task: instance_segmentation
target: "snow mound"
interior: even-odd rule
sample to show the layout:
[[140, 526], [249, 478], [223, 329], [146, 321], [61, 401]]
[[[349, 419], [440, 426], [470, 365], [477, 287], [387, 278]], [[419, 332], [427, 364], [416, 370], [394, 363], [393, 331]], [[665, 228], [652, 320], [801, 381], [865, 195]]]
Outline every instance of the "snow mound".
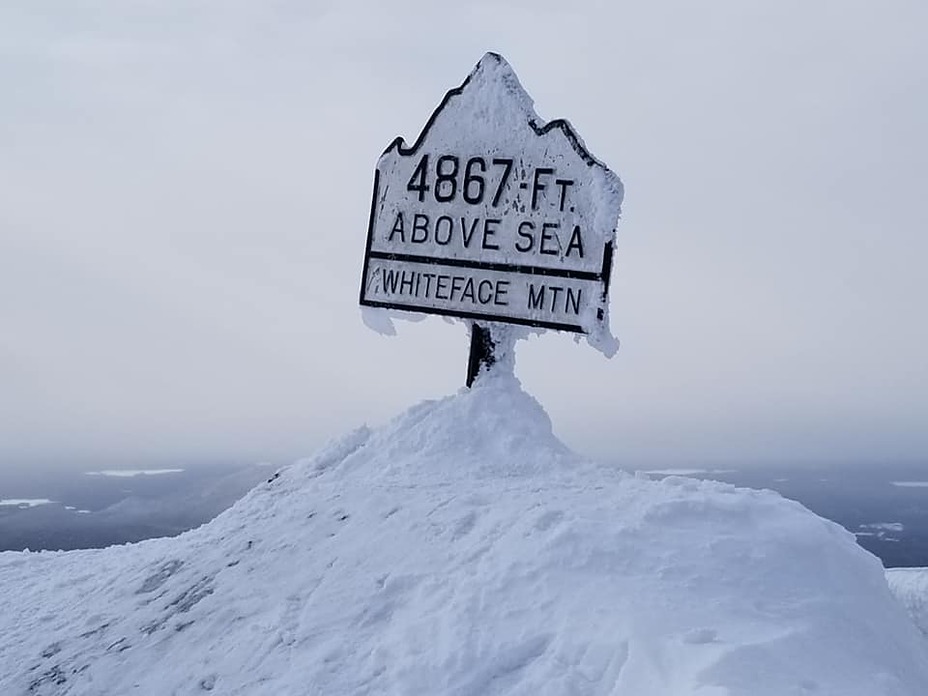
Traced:
[[921, 696], [928, 681], [928, 658], [922, 638], [890, 593], [879, 561], [856, 545], [853, 535], [775, 494], [677, 477], [654, 481], [586, 463], [556, 440], [544, 410], [510, 378], [499, 378], [445, 399], [416, 406], [378, 430], [360, 428], [260, 485], [215, 521], [180, 537], [94, 551], [0, 554], [0, 694], [172, 694], [388, 694], [445, 696], [604, 694], [625, 696], [746, 695]]

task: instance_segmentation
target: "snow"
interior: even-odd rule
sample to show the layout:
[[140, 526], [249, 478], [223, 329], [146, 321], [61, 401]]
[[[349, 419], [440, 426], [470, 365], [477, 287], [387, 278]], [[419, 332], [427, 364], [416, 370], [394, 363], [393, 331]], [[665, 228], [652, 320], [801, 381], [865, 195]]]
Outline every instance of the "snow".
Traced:
[[880, 562], [856, 544], [852, 534], [770, 491], [755, 491], [675, 476], [656, 481], [587, 462], [559, 442], [542, 407], [509, 376], [490, 374], [453, 396], [416, 405], [381, 428], [361, 427], [328, 444], [314, 456], [281, 470], [212, 522], [178, 537], [100, 550], [0, 554], [0, 693], [50, 695], [131, 694], [381, 694], [446, 696], [525, 695], [709, 696], [819, 694], [839, 696], [921, 696], [928, 681], [928, 645], [891, 595]]
[[163, 468], [161, 469], [120, 469], [96, 471], [85, 472], [85, 475], [115, 477], [130, 477], [143, 476], [160, 475], [185, 472], [183, 468]]
[[861, 524], [859, 528], [881, 531], [887, 531], [900, 532], [904, 531], [904, 524], [899, 522], [883, 522], [879, 523]]
[[0, 499], [0, 506], [27, 507], [34, 507], [54, 503], [55, 501], [46, 498], [36, 499], [20, 499]]
[[924, 635], [928, 638], [928, 568], [894, 568], [886, 571], [887, 579], [892, 592], [906, 609], [914, 623]]
[[424, 320], [427, 315], [395, 309], [385, 309], [361, 306], [362, 321], [366, 327], [383, 336], [391, 337], [397, 335], [394, 320], [401, 320], [412, 322], [419, 322]]

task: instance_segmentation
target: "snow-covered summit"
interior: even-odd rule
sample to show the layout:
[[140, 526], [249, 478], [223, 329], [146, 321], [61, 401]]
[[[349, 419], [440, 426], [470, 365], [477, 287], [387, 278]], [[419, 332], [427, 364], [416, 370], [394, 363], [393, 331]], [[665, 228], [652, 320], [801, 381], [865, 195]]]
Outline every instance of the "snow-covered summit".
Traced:
[[853, 535], [773, 493], [675, 477], [654, 481], [586, 463], [556, 440], [544, 410], [510, 378], [490, 379], [447, 399], [419, 404], [380, 429], [360, 428], [261, 485], [211, 523], [179, 537], [89, 552], [0, 554], [0, 693], [5, 695], [178, 694], [387, 694], [476, 696], [511, 694], [613, 694], [625, 696], [744, 695], [920, 696], [928, 683], [928, 656], [919, 634], [889, 593], [880, 562], [856, 545]]

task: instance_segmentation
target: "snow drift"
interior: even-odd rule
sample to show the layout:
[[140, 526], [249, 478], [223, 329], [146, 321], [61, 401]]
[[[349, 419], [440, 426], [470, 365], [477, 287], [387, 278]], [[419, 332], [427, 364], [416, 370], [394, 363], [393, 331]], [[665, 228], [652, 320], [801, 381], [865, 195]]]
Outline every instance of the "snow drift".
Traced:
[[856, 545], [853, 535], [776, 494], [681, 478], [654, 481], [597, 466], [575, 456], [554, 437], [545, 411], [510, 378], [498, 378], [443, 400], [417, 405], [379, 430], [360, 428], [261, 485], [211, 523], [179, 537], [93, 551], [0, 554], [0, 694], [25, 694], [387, 694], [477, 696], [511, 694], [615, 694], [624, 696], [743, 695], [921, 696], [928, 681], [928, 659], [920, 635], [890, 593], [879, 561]]

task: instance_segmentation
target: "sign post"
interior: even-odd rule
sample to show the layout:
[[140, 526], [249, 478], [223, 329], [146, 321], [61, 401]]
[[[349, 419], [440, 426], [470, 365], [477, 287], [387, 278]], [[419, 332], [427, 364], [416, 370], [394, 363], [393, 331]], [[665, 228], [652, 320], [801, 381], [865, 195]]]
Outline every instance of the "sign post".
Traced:
[[486, 53], [461, 86], [448, 92], [412, 146], [397, 137], [379, 159], [375, 176], [360, 296], [361, 306], [460, 318], [471, 324], [471, 345], [466, 384], [496, 363], [497, 327], [512, 325], [577, 333], [610, 357], [618, 347], [608, 328], [608, 292], [617, 222], [624, 192], [618, 177], [589, 153], [567, 120], [541, 121], [512, 69], [499, 54]]
[[495, 343], [490, 329], [474, 322], [471, 325], [470, 347], [466, 380], [466, 386], [471, 387], [477, 376], [482, 371], [488, 370], [496, 363], [495, 352]]

